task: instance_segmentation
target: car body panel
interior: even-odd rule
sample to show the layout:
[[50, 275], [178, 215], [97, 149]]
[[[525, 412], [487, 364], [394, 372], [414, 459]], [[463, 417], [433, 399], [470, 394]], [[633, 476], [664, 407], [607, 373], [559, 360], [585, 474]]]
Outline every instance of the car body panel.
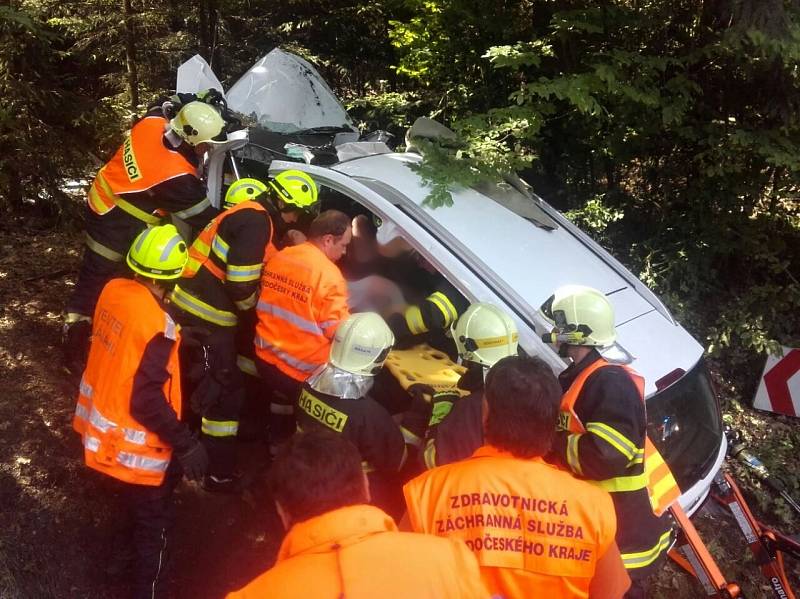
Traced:
[[352, 135], [349, 141], [356, 141], [358, 133], [349, 116], [328, 85], [311, 64], [299, 57], [276, 48], [258, 61], [230, 88], [226, 95], [229, 108], [253, 118], [259, 125], [273, 132], [289, 134], [311, 129], [327, 127], [349, 130]]
[[[570, 228], [562, 226], [553, 230], [538, 227], [474, 190], [461, 188], [453, 192], [454, 206], [433, 208], [422, 205], [429, 190], [408, 164], [419, 160], [413, 155], [393, 154], [368, 157], [336, 165], [331, 169], [364, 180], [377, 180], [396, 191], [395, 202], [409, 201], [414, 207], [406, 206], [406, 213], [415, 213], [420, 221], [424, 219], [432, 221], [430, 228], [437, 231], [437, 237], [453, 252], [461, 256], [481, 272], [495, 274], [491, 279], [494, 286], [504, 297], [513, 293], [528, 323], [544, 333], [531, 316], [555, 289], [564, 284], [583, 284], [605, 291], [614, 307], [620, 345], [634, 358], [632, 365], [646, 378], [646, 395], [654, 394], [656, 381], [675, 368], [688, 369], [702, 357], [703, 348], [670, 317], [665, 317], [663, 305], [644, 296], [606, 260], [607, 253], [590, 246]], [[645, 316], [642, 327], [632, 323]]]

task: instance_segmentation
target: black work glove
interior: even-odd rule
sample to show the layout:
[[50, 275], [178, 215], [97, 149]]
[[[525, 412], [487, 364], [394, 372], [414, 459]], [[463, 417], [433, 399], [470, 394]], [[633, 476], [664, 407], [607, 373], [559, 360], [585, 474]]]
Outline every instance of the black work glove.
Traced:
[[204, 446], [196, 439], [192, 439], [187, 448], [177, 454], [177, 458], [183, 469], [184, 474], [188, 480], [200, 480], [204, 475], [208, 467], [209, 461], [208, 455]]
[[407, 388], [407, 392], [412, 396], [412, 406], [416, 403], [422, 402], [429, 403], [431, 399], [436, 392], [434, 388], [430, 385], [422, 383], [414, 383]]
[[420, 383], [415, 383], [408, 387], [407, 391], [411, 397], [411, 402], [409, 410], [403, 415], [402, 426], [420, 438], [424, 438], [431, 415], [431, 406], [430, 399], [435, 393], [434, 388], [429, 385]]

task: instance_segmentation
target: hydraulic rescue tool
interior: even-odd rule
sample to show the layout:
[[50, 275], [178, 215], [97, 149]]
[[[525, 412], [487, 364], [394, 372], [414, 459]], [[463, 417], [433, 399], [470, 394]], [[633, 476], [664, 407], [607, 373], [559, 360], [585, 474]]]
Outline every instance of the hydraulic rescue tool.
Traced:
[[[737, 484], [730, 474], [721, 471], [716, 474], [710, 495], [716, 502], [730, 510], [752, 554], [762, 573], [767, 579], [773, 595], [776, 599], [796, 599], [784, 570], [783, 553], [800, 560], [800, 542], [759, 521], [754, 517]], [[701, 539], [697, 531], [683, 510], [677, 504], [669, 509], [675, 521], [678, 534], [675, 546], [670, 550], [669, 555], [676, 563], [698, 579], [708, 596], [728, 599], [745, 597], [737, 583], [727, 581]], [[769, 488], [779, 495], [800, 515], [800, 507], [788, 492], [784, 482], [770, 474], [762, 462], [748, 451], [739, 431], [730, 430], [725, 433], [730, 441], [728, 455], [744, 464], [749, 469]]]

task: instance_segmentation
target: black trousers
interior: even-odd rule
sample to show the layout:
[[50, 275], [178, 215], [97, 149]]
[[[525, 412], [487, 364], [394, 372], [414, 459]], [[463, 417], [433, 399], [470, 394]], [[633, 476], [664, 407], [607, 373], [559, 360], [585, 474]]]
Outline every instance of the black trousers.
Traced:
[[124, 257], [137, 234], [146, 228], [146, 224], [117, 208], [101, 216], [94, 213], [87, 204], [84, 211], [85, 229], [89, 237], [118, 256], [118, 261], [111, 260], [86, 247], [77, 282], [72, 295], [67, 304], [66, 312], [92, 317], [96, 303], [105, 284], [114, 277], [125, 276], [129, 273]]
[[[163, 483], [159, 486], [136, 485], [103, 476], [112, 493], [120, 499], [124, 513], [117, 525], [109, 558], [111, 563], [117, 566], [114, 577], [127, 574], [132, 583], [132, 599], [159, 599], [167, 596], [167, 583], [170, 564], [171, 536], [175, 521], [174, 491], [182, 475], [179, 464], [173, 459], [168, 469]], [[128, 571], [121, 571], [120, 562], [124, 563]]]
[[201, 419], [201, 440], [209, 454], [208, 474], [221, 478], [231, 477], [236, 469], [236, 441], [241, 410], [245, 398], [244, 376], [237, 366], [236, 335], [235, 327], [219, 327], [204, 323], [176, 311], [176, 316], [183, 326], [204, 326], [211, 333], [198, 345], [182, 344], [181, 357], [183, 370], [192, 409]]
[[255, 363], [264, 385], [270, 390], [270, 440], [273, 445], [283, 443], [293, 435], [296, 429], [294, 410], [303, 383], [285, 374], [273, 365], [256, 358]]
[[84, 254], [75, 288], [67, 304], [66, 312], [79, 314], [84, 316], [93, 317], [95, 307], [100, 294], [105, 284], [113, 278], [126, 275], [128, 272], [124, 262], [114, 262], [86, 248]]
[[631, 586], [622, 599], [646, 599], [648, 584], [648, 580], [646, 579], [631, 579]]

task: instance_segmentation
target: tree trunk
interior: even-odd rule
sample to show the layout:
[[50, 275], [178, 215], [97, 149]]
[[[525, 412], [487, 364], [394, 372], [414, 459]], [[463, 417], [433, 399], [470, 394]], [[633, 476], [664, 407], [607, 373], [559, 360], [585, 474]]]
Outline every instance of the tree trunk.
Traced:
[[138, 92], [138, 72], [136, 58], [136, 53], [134, 23], [134, 16], [132, 8], [131, 0], [123, 0], [124, 11], [125, 35], [125, 48], [128, 89], [130, 100], [130, 107], [133, 114], [138, 112], [139, 97]]
[[216, 10], [216, 4], [214, 0], [203, 0], [199, 5], [199, 33], [200, 53], [212, 67], [215, 42], [216, 21], [217, 17]]

